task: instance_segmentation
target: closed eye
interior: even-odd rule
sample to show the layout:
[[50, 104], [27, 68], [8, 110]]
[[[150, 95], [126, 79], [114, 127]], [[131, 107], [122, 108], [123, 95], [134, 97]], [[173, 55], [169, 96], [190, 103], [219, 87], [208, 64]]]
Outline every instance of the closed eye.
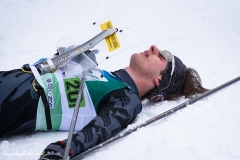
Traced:
[[159, 58], [165, 60], [165, 56], [164, 58], [159, 52]]

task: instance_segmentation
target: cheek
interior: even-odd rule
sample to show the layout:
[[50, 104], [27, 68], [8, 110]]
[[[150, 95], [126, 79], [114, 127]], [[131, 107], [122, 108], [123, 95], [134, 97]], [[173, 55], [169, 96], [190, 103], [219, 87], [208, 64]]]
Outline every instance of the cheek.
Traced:
[[153, 64], [148, 68], [151, 68], [151, 71], [154, 72], [158, 72], [159, 70], [159, 65], [157, 64]]
[[[164, 71], [166, 67], [166, 65], [162, 63], [161, 64], [155, 65], [153, 66], [155, 66], [155, 70], [158, 75], [160, 75], [163, 71], [164, 73]], [[161, 76], [162, 76], [162, 75], [161, 74]]]
[[155, 58], [157, 59], [152, 59], [152, 63], [149, 64], [148, 62], [148, 70], [149, 74], [153, 75], [154, 77], [159, 76], [160, 76], [161, 71], [164, 71], [166, 67], [166, 64], [162, 62], [161, 62], [159, 58]]
[[167, 64], [168, 63], [161, 63], [159, 66], [159, 70], [161, 71], [165, 71]]
[[149, 71], [147, 72], [154, 77], [159, 76], [160, 75], [160, 71], [157, 65], [152, 65]]

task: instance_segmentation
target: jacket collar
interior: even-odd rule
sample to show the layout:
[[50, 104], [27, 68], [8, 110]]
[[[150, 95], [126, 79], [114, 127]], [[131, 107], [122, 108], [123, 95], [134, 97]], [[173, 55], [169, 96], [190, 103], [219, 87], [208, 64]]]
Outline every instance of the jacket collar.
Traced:
[[139, 97], [139, 93], [137, 87], [135, 83], [131, 77], [126, 71], [127, 70], [121, 69], [113, 72], [110, 72], [115, 76], [122, 80], [122, 81], [130, 86], [137, 94]]

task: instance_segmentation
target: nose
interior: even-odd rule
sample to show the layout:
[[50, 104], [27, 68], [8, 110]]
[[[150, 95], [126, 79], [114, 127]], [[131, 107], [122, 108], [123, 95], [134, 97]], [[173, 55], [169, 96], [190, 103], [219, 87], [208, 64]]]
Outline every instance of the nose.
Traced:
[[159, 54], [160, 52], [160, 50], [154, 45], [150, 46], [150, 47], [149, 51], [150, 50], [152, 54]]

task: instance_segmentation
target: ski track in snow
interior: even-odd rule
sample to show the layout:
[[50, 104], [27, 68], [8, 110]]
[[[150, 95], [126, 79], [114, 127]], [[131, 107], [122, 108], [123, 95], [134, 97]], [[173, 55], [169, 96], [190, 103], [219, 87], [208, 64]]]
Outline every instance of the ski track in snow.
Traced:
[[[67, 35], [111, 14], [118, 16], [119, 22], [123, 27], [128, 47], [124, 52], [100, 64], [101, 68], [112, 71], [127, 66], [132, 53], [141, 52], [148, 49], [150, 45], [155, 44], [161, 49], [166, 49], [181, 58], [188, 67], [193, 67], [199, 72], [204, 86], [210, 89], [218, 86], [234, 78], [239, 76], [240, 70], [239, 56], [240, 46], [240, 1], [236, 0], [180, 0], [172, 0], [168, 1], [158, 0], [149, 0], [114, 1], [107, 0], [99, 1], [95, 0], [89, 1], [67, 1], [59, 0], [45, 1], [17, 0], [13, 1], [1, 0], [0, 5], [0, 62], [2, 71], [21, 67], [24, 63], [32, 63], [43, 57], [50, 57], [55, 53], [57, 41]], [[230, 86], [146, 127], [140, 129], [119, 141], [100, 150], [86, 157], [85, 160], [106, 159], [122, 159], [127, 160], [134, 159], [143, 160], [147, 159], [152, 160], [158, 159], [171, 160], [201, 160], [205, 159], [218, 160], [235, 160], [240, 159], [240, 101], [239, 96], [240, 82], [236, 82]], [[50, 143], [67, 138], [68, 132], [38, 132], [33, 134], [16, 136], [0, 140], [0, 159], [18, 159], [22, 160], [37, 159], [45, 147]], [[143, 101], [143, 111], [138, 116], [134, 123], [128, 126], [128, 129], [143, 123], [147, 120], [188, 100], [182, 98], [176, 101], [167, 101], [157, 104], [153, 104]]]

